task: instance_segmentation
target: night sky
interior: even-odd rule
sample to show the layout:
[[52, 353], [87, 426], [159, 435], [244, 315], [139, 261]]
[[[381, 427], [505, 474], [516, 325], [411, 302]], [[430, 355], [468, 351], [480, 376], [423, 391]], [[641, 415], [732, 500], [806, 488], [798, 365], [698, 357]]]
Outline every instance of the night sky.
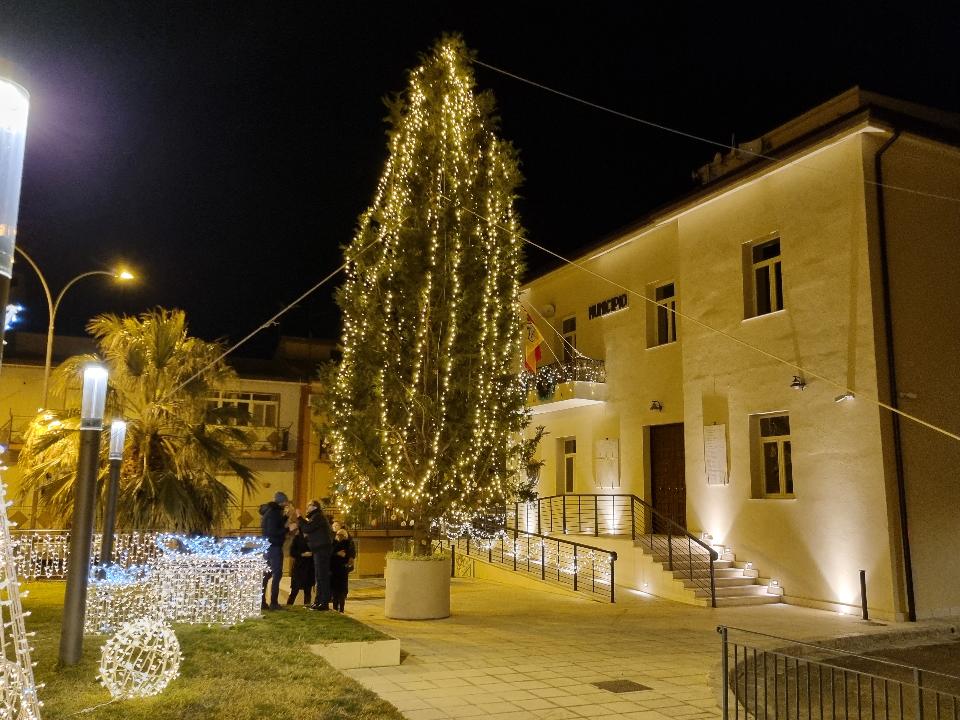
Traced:
[[[340, 249], [371, 196], [386, 155], [383, 97], [405, 87], [405, 72], [443, 31], [458, 31], [485, 62], [617, 110], [723, 142], [747, 140], [856, 84], [871, 90], [953, 111], [960, 111], [959, 13], [916, 15], [918, 4], [820, 8], [800, 3], [752, 8], [723, 3], [712, 15], [623, 8], [651, 3], [579, 4], [575, 10], [520, 9], [524, 3], [395, 3], [384, 9], [373, 3], [301, 3], [128, 3], [0, 0], [0, 56], [13, 63], [12, 76], [31, 91], [32, 105], [18, 239], [58, 290], [71, 276], [126, 259], [144, 279], [135, 287], [120, 290], [103, 277], [87, 279], [71, 289], [57, 319], [57, 333], [80, 334], [86, 319], [101, 311], [134, 312], [156, 305], [186, 309], [194, 334], [239, 339], [340, 264]], [[691, 188], [690, 172], [711, 158], [717, 149], [583, 107], [479, 67], [478, 84], [495, 92], [502, 121], [501, 134], [519, 147], [525, 178], [519, 210], [531, 239], [563, 252], [594, 242]], [[322, 290], [239, 354], [265, 354], [280, 333], [334, 337], [339, 313]], [[26, 306], [25, 329], [44, 331], [47, 319], [39, 286], [26, 262], [16, 264], [14, 297]], [[534, 270], [549, 261], [532, 253], [527, 262]]]

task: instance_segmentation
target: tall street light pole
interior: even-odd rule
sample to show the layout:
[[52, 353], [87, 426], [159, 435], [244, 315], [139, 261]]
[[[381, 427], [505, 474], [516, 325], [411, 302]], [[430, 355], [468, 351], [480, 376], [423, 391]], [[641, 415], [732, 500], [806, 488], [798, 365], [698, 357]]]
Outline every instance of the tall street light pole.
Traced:
[[[12, 269], [18, 217], [29, 103], [29, 97], [26, 89], [0, 76], [0, 314], [4, 313], [7, 306]], [[2, 357], [3, 323], [0, 323], [0, 361]]]
[[99, 453], [108, 378], [107, 369], [98, 365], [87, 365], [84, 370], [81, 401], [80, 441], [75, 493], [73, 519], [70, 530], [70, 546], [59, 654], [60, 664], [65, 666], [77, 664], [81, 659], [95, 509], [96, 485], [99, 463]]
[[19, 245], [16, 250], [31, 266], [39, 278], [45, 294], [48, 306], [48, 328], [43, 379], [42, 402], [43, 409], [48, 409], [49, 382], [52, 366], [52, 358], [55, 330], [55, 322], [56, 314], [67, 290], [80, 280], [87, 277], [98, 275], [106, 275], [122, 281], [133, 280], [135, 276], [127, 270], [110, 271], [100, 270], [85, 272], [71, 279], [62, 289], [54, 299], [44, 275], [37, 264]]

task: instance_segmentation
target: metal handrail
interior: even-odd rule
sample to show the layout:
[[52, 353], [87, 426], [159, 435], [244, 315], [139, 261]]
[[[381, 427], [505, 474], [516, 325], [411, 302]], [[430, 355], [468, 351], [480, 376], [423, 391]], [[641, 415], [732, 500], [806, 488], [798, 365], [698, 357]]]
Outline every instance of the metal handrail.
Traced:
[[[488, 541], [478, 541], [468, 536], [450, 540], [450, 547], [454, 554], [460, 553], [554, 585], [558, 585], [593, 598], [608, 597], [610, 602], [615, 602], [615, 564], [618, 553], [607, 549], [567, 540], [563, 538], [513, 530], [511, 539], [502, 534]], [[555, 549], [546, 550], [548, 545], [556, 545]]]
[[[934, 719], [960, 717], [960, 677], [867, 655], [763, 633], [721, 625], [716, 628], [721, 637], [721, 703], [723, 720], [739, 720], [741, 710], [745, 720], [772, 717], [776, 720], [923, 720], [925, 716]], [[730, 639], [730, 631], [785, 642], [787, 647], [767, 649]], [[841, 656], [900, 670], [885, 675], [845, 666], [836, 662]], [[820, 658], [807, 657], [790, 646], [814, 649], [825, 656]]]
[[[600, 535], [630, 535], [632, 540], [648, 547], [653, 555], [660, 549], [666, 556], [668, 569], [709, 595], [712, 607], [716, 607], [716, 593], [715, 562], [720, 556], [715, 550], [674, 521], [665, 516], [639, 497], [631, 494], [594, 494], [557, 495], [542, 497], [536, 501], [536, 533], [544, 533], [544, 503], [548, 508], [549, 532], [573, 532]], [[685, 567], [679, 567], [674, 559], [674, 551], [677, 540], [686, 541], [686, 551], [678, 547], [677, 552], [686, 559]], [[516, 502], [513, 506], [514, 528], [521, 530], [521, 504]], [[658, 534], [653, 531], [655, 519], [667, 529], [665, 540], [658, 540]], [[526, 532], [532, 532], [529, 503], [526, 509]], [[626, 532], [622, 519], [626, 515], [629, 519], [629, 528]], [[708, 570], [709, 578], [697, 577], [701, 570]], [[560, 523], [555, 523], [556, 513], [559, 509]], [[649, 516], [650, 532], [645, 528]], [[602, 523], [606, 531], [601, 533]], [[508, 509], [508, 528], [510, 516]]]

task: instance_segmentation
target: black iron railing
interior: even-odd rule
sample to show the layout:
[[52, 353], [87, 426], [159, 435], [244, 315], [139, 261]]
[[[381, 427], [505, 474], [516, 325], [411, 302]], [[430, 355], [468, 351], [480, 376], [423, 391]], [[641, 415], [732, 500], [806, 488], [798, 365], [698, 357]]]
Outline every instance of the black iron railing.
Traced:
[[569, 494], [539, 498], [533, 503], [512, 505], [507, 507], [507, 528], [546, 535], [565, 534], [629, 537], [687, 586], [693, 588], [698, 595], [709, 598], [712, 606], [716, 608], [715, 562], [720, 555], [704, 542], [636, 496], [621, 494]]
[[514, 530], [490, 540], [478, 541], [469, 537], [460, 538], [449, 542], [452, 551], [502, 567], [517, 573], [574, 591], [592, 598], [615, 603], [615, 570], [616, 552], [560, 538]]
[[721, 636], [722, 720], [756, 719], [793, 720], [957, 720], [960, 715], [960, 677], [846, 651], [721, 625], [717, 629]]

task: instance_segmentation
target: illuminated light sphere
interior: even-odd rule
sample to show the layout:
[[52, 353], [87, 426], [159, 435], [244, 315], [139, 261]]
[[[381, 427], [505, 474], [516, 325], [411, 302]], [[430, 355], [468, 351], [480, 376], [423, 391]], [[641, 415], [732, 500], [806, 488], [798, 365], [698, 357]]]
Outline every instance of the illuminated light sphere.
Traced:
[[142, 618], [124, 625], [103, 645], [100, 666], [100, 681], [115, 699], [124, 699], [146, 697], [160, 694], [178, 674], [182, 657], [179, 643], [173, 630], [161, 620], [150, 618]]

